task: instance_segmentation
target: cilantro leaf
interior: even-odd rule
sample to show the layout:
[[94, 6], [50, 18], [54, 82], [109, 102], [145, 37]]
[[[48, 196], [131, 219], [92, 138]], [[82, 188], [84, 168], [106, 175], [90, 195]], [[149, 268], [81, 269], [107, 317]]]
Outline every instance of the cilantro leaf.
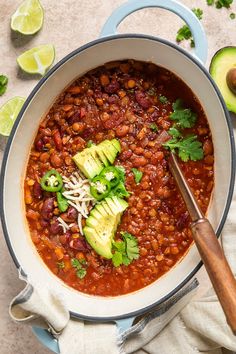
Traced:
[[117, 241], [113, 242], [113, 250], [115, 251], [113, 255], [112, 260], [114, 266], [117, 267], [123, 264], [127, 266], [135, 259], [139, 259], [139, 250], [138, 243], [136, 237], [135, 237], [127, 232], [121, 232], [122, 237], [124, 241]]
[[89, 140], [86, 145], [87, 148], [89, 148], [94, 145], [96, 144], [91, 140]]
[[86, 269], [82, 268], [81, 268], [77, 270], [76, 273], [77, 277], [81, 279], [84, 278], [87, 272]]
[[4, 75], [0, 75], [0, 96], [4, 94], [6, 91], [8, 82], [8, 78]]
[[195, 161], [197, 160], [201, 160], [204, 156], [201, 142], [197, 140], [197, 136], [191, 135], [188, 136], [179, 140], [175, 137], [172, 139], [163, 144], [163, 146], [169, 148], [170, 150], [175, 152], [176, 148], [177, 149], [179, 157], [183, 160], [182, 161], [186, 162], [189, 160]]
[[214, 0], [207, 0], [207, 5], [210, 6], [214, 4]]
[[[192, 34], [190, 28], [189, 29], [188, 25], [183, 25], [178, 31], [176, 37], [176, 41], [178, 42], [182, 42], [180, 41], [191, 39], [191, 47], [195, 47], [194, 42], [192, 38]], [[193, 8], [192, 10], [193, 12], [199, 20], [201, 20], [203, 15], [203, 11], [199, 8]], [[222, 1], [224, 0], [219, 0]], [[232, 0], [227, 0], [230, 1]]]
[[135, 168], [133, 168], [131, 169], [134, 175], [136, 185], [137, 184], [139, 184], [142, 178], [143, 174], [142, 172]]
[[138, 259], [139, 257], [139, 250], [137, 240], [134, 236], [127, 232], [121, 232], [122, 235], [126, 242], [126, 251], [128, 259], [132, 261], [134, 259]]
[[181, 136], [181, 134], [179, 130], [174, 127], [171, 127], [168, 131], [168, 132], [172, 137], [176, 137], [176, 138]]
[[64, 269], [65, 268], [65, 264], [62, 260], [61, 262], [57, 262], [57, 267], [60, 269]]
[[230, 6], [233, 2], [233, 0], [219, 0], [215, 2], [215, 5], [217, 9], [223, 8], [221, 7], [229, 8]]
[[154, 87], [152, 87], [148, 89], [147, 93], [151, 96], [155, 96], [156, 94], [156, 88]]
[[168, 101], [167, 97], [166, 97], [162, 95], [162, 96], [159, 97], [159, 101], [163, 104], [166, 104]]
[[151, 123], [150, 126], [149, 126], [152, 131], [157, 132], [158, 132], [158, 128], [156, 124], [157, 123]]
[[84, 278], [87, 272], [86, 269], [81, 265], [86, 263], [86, 261], [84, 259], [80, 262], [77, 258], [73, 258], [72, 260], [71, 258], [71, 263], [72, 267], [76, 268], [76, 273], [77, 277], [81, 279]]
[[186, 25], [182, 26], [178, 31], [176, 37], [176, 41], [179, 42], [183, 41], [185, 38], [186, 40], [191, 38], [192, 34], [190, 28]]
[[108, 197], [112, 196], [116, 196], [122, 198], [131, 196], [129, 195], [131, 194], [127, 191], [125, 186], [123, 182], [121, 180], [118, 185], [114, 188], [111, 191], [108, 196]]
[[118, 171], [120, 176], [120, 179], [123, 183], [125, 180], [125, 168], [123, 166], [119, 165], [115, 166]]
[[77, 258], [73, 258], [72, 260], [71, 258], [71, 265], [75, 268], [80, 267], [80, 263], [78, 259]]
[[118, 266], [122, 265], [123, 261], [123, 257], [121, 252], [117, 251], [115, 251], [115, 253], [113, 255], [112, 259], [113, 265], [116, 267], [120, 267]]
[[192, 10], [198, 19], [201, 20], [203, 15], [203, 10], [199, 8], [193, 8]]
[[183, 108], [183, 104], [182, 100], [178, 99], [173, 105], [174, 112], [170, 115], [170, 119], [175, 120], [179, 127], [184, 128], [189, 128], [193, 127], [195, 123], [197, 118], [197, 114], [192, 111], [191, 109], [187, 108]]

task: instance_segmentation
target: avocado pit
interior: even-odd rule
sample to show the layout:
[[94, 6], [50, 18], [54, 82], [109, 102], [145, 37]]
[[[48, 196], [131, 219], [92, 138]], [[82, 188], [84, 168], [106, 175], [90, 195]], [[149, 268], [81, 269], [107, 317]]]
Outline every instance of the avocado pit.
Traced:
[[226, 78], [227, 85], [231, 91], [232, 93], [236, 95], [236, 66], [235, 68], [231, 68], [227, 73]]

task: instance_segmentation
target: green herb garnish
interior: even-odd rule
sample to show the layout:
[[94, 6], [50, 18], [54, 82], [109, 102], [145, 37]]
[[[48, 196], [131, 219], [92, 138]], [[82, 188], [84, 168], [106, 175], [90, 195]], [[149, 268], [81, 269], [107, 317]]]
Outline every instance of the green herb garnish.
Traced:
[[108, 197], [115, 196], [122, 198], [127, 197], [131, 196], [130, 195], [130, 194], [126, 189], [125, 184], [124, 186], [124, 182], [120, 181], [118, 185], [114, 188], [111, 191], [108, 196]]
[[170, 119], [175, 121], [180, 128], [189, 128], [193, 127], [195, 123], [197, 118], [197, 114], [192, 111], [191, 109], [183, 107], [183, 102], [181, 99], [177, 99], [175, 103], [173, 104], [173, 108], [174, 112], [170, 115]]
[[223, 7], [227, 8], [231, 7], [230, 6], [233, 2], [233, 0], [217, 0], [215, 3], [216, 8], [219, 9]]
[[175, 137], [172, 139], [163, 144], [163, 146], [170, 149], [171, 151], [176, 152], [177, 149], [178, 155], [182, 160], [182, 161], [187, 162], [188, 160], [197, 161], [195, 160], [200, 160], [204, 157], [203, 151], [202, 144], [201, 142], [197, 140], [197, 136], [191, 135], [181, 139], [178, 139]]
[[[195, 45], [192, 36], [192, 34], [190, 29], [186, 24], [179, 29], [177, 33], [176, 40], [178, 42], [182, 42], [180, 41], [191, 39], [191, 47], [194, 47]], [[203, 15], [203, 11], [199, 8], [193, 8], [192, 10], [193, 12], [199, 20], [201, 20]]]
[[153, 87], [152, 87], [148, 89], [147, 93], [151, 96], [155, 96], [156, 94], [156, 89]]
[[8, 78], [4, 75], [0, 75], [0, 96], [4, 94], [6, 91], [8, 82]]
[[149, 127], [150, 127], [150, 129], [154, 132], [158, 132], [158, 128], [156, 123], [151, 123]]
[[207, 0], [207, 5], [211, 6], [212, 5], [214, 4], [214, 0]]
[[64, 212], [68, 209], [69, 205], [67, 198], [64, 197], [62, 193], [62, 191], [60, 191], [56, 193], [58, 207], [60, 211], [60, 212]]
[[65, 267], [65, 265], [63, 261], [59, 262], [57, 262], [57, 267], [60, 269], [64, 269]]
[[159, 101], [163, 104], [166, 104], [168, 101], [167, 97], [166, 97], [162, 95], [162, 96], [159, 97]]
[[179, 130], [174, 127], [171, 127], [168, 131], [168, 132], [171, 136], [176, 138], [181, 136], [181, 134]]
[[231, 13], [229, 17], [232, 19], [235, 19], [236, 16], [235, 13]]
[[78, 260], [77, 258], [73, 258], [72, 260], [71, 258], [71, 262], [72, 268], [73, 266], [76, 270], [76, 273], [77, 277], [81, 279], [84, 278], [87, 272], [85, 268], [84, 269], [83, 265], [86, 265], [86, 261], [84, 259], [83, 262]]
[[87, 148], [89, 148], [94, 145], [96, 144], [91, 140], [89, 140], [86, 145]]
[[133, 168], [131, 169], [134, 175], [135, 180], [136, 184], [139, 184], [142, 178], [143, 174], [142, 172], [135, 168]]
[[139, 258], [139, 249], [137, 240], [134, 236], [127, 232], [121, 232], [122, 237], [124, 241], [117, 241], [113, 242], [113, 250], [115, 251], [113, 255], [112, 260], [114, 266], [117, 267], [123, 264], [127, 266], [134, 260]]

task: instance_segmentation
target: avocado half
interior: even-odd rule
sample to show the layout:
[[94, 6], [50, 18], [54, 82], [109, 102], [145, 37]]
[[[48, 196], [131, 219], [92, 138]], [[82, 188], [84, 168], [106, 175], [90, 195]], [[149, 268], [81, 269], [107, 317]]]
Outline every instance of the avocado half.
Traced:
[[236, 95], [232, 92], [228, 86], [226, 78], [228, 73], [231, 68], [236, 68], [236, 47], [232, 46], [228, 46], [223, 48], [216, 52], [211, 61], [209, 70], [212, 77], [216, 83], [225, 101], [227, 107], [229, 111], [236, 113]]

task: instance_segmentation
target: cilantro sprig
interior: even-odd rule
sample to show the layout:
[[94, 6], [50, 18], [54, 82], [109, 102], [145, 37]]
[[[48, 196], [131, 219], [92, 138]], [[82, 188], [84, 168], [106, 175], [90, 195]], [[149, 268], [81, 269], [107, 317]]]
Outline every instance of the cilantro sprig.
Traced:
[[[188, 25], [183, 25], [178, 31], [176, 36], [176, 40], [178, 43], [184, 40], [192, 39], [191, 40], [191, 47], [194, 47], [195, 45], [193, 40], [191, 31]], [[192, 10], [193, 12], [199, 20], [201, 20], [203, 16], [203, 11], [199, 8], [193, 8]]]
[[85, 276], [87, 272], [83, 265], [86, 265], [86, 261], [84, 260], [79, 261], [77, 258], [73, 258], [72, 260], [71, 258], [71, 262], [72, 268], [73, 266], [76, 270], [76, 274], [78, 278], [83, 279]]
[[4, 75], [0, 75], [0, 96], [4, 94], [6, 91], [8, 82], [8, 78]]
[[[222, 7], [229, 9], [231, 5], [233, 2], [233, 0], [205, 0], [207, 1], [207, 5], [211, 6], [214, 5], [216, 5], [214, 6], [218, 9], [224, 8]], [[232, 18], [231, 15], [230, 18]]]
[[135, 168], [133, 168], [131, 169], [134, 175], [135, 183], [138, 184], [139, 184], [142, 179], [143, 175], [143, 173], [137, 169]]
[[180, 99], [177, 99], [175, 103], [173, 104], [173, 108], [174, 112], [170, 115], [170, 119], [175, 121], [180, 128], [189, 128], [193, 127], [196, 121], [197, 117], [196, 113], [195, 113], [189, 108], [184, 108], [183, 103], [184, 102]]
[[182, 160], [182, 161], [186, 162], [189, 160], [195, 161], [197, 160], [201, 160], [204, 156], [201, 142], [197, 140], [197, 136], [193, 135], [189, 135], [189, 136], [179, 139], [175, 137], [163, 144], [164, 147], [168, 148], [172, 151], [174, 152], [178, 151], [178, 155]]
[[112, 259], [113, 264], [116, 268], [123, 264], [127, 266], [134, 260], [139, 258], [139, 249], [137, 240], [134, 236], [127, 232], [121, 232], [122, 237], [124, 241], [114, 241], [113, 243], [113, 247], [114, 253]]

